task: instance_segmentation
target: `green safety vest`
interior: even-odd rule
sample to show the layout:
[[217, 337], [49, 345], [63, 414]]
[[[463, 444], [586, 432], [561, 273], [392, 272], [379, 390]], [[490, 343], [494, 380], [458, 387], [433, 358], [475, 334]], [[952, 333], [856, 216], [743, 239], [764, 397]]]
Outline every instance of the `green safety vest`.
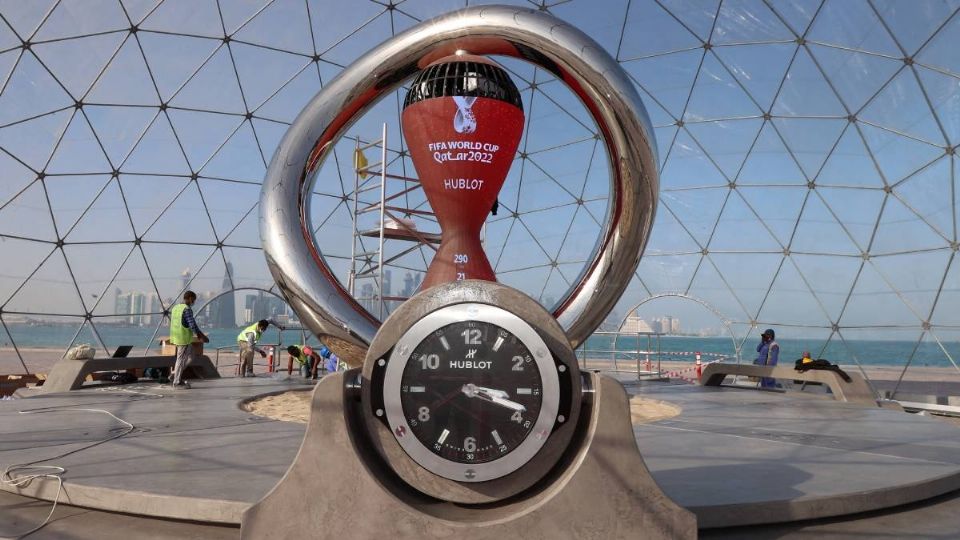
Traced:
[[255, 341], [259, 342], [262, 332], [258, 328], [258, 323], [254, 323], [241, 331], [237, 338], [238, 342], [247, 342], [246, 333], [255, 333]]
[[297, 347], [298, 352], [295, 358], [300, 365], [308, 365], [309, 359], [306, 354], [304, 354], [301, 348]]
[[174, 306], [171, 311], [170, 320], [170, 342], [175, 345], [181, 346], [186, 345], [190, 345], [193, 341], [193, 333], [191, 329], [183, 326], [182, 321], [183, 312], [188, 307], [185, 303], [181, 303]]

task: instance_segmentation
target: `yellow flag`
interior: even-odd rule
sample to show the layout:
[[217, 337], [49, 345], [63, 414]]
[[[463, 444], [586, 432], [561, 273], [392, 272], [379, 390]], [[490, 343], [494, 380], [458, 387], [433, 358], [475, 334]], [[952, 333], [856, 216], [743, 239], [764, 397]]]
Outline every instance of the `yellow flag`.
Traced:
[[354, 165], [355, 169], [359, 172], [361, 178], [366, 179], [367, 175], [368, 160], [360, 149], [356, 149], [354, 155]]

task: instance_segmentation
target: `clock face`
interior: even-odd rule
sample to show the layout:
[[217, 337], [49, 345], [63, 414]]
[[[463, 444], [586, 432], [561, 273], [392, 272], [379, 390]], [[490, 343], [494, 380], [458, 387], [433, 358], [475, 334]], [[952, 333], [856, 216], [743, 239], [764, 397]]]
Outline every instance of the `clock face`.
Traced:
[[520, 468], [540, 450], [562, 416], [558, 417], [559, 387], [558, 371], [567, 369], [557, 364], [543, 340], [532, 327], [514, 314], [492, 305], [467, 303], [443, 307], [418, 320], [399, 338], [388, 360], [384, 360], [383, 402], [387, 424], [404, 451], [421, 466], [443, 477], [465, 482], [480, 482], [504, 476]]
[[515, 449], [529, 436], [540, 413], [543, 397], [540, 371], [528, 346], [508, 330], [489, 322], [477, 321], [465, 321], [449, 324], [431, 333], [416, 346], [407, 362], [401, 378], [401, 402], [404, 416], [414, 436], [435, 454], [445, 459], [461, 463], [484, 463], [500, 458]]

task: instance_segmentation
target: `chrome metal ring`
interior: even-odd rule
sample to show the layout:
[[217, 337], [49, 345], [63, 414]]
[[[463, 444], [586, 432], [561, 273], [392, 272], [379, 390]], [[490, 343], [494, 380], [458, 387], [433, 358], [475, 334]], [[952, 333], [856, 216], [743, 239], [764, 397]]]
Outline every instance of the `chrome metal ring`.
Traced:
[[261, 194], [260, 229], [267, 262], [277, 284], [303, 323], [351, 365], [358, 366], [381, 323], [346, 292], [325, 262], [309, 228], [310, 197], [316, 172], [349, 126], [386, 93], [391, 92], [429, 62], [463, 49], [478, 55], [502, 55], [526, 60], [554, 74], [578, 95], [597, 124], [607, 149], [611, 173], [610, 196], [605, 224], [592, 255], [578, 279], [552, 310], [575, 348], [597, 328], [616, 303], [634, 274], [653, 224], [658, 192], [657, 160], [653, 130], [638, 93], [620, 65], [592, 38], [549, 13], [509, 6], [479, 6], [455, 12], [421, 23], [377, 46], [342, 71], [340, 75], [322, 88], [296, 119], [284, 137], [270, 164]]

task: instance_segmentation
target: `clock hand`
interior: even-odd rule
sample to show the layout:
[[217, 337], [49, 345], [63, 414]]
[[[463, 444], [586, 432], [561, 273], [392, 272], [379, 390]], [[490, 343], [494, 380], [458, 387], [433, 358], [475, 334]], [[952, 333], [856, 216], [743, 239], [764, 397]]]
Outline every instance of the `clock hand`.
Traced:
[[462, 386], [461, 391], [468, 397], [473, 398], [475, 397], [515, 411], [525, 412], [527, 408], [523, 405], [507, 398], [510, 396], [505, 391], [483, 387], [469, 383]]

